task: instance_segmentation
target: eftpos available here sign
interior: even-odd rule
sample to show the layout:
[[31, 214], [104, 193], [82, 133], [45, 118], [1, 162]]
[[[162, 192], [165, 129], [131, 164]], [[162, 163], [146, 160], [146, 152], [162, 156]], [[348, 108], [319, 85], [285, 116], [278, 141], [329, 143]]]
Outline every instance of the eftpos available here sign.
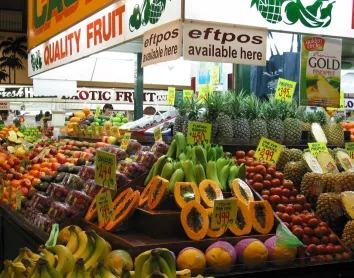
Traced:
[[167, 61], [179, 59], [181, 55], [182, 35], [182, 21], [175, 21], [148, 31], [144, 33], [143, 43], [142, 62], [142, 68], [149, 65]]
[[267, 28], [262, 28], [237, 25], [224, 24], [212, 22], [202, 22], [186, 20], [184, 24], [183, 41], [183, 57], [187, 60], [228, 63], [265, 66], [266, 64], [267, 38], [268, 32]]

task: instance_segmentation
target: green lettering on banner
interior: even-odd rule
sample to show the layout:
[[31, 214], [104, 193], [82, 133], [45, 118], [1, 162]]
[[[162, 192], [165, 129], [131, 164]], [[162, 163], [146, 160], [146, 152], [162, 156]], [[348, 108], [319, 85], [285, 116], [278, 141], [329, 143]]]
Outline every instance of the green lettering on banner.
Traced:
[[62, 0], [50, 0], [49, 3], [47, 15], [47, 17], [46, 21], [50, 21], [52, 19], [53, 11], [57, 10], [56, 11], [57, 14], [61, 14], [63, 11], [64, 10]]
[[33, 11], [34, 27], [37, 29], [41, 28], [45, 23], [46, 22], [47, 12], [47, 4], [43, 5], [42, 9], [41, 14], [39, 17], [37, 14], [38, 8], [38, 4], [39, 0], [33, 0], [34, 4]]

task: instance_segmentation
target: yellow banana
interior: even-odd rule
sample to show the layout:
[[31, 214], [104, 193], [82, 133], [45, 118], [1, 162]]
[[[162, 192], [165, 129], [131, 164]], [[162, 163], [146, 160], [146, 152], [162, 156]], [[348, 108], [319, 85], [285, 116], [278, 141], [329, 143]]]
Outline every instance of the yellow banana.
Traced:
[[57, 263], [57, 260], [54, 254], [47, 250], [45, 246], [43, 245], [41, 245], [38, 250], [38, 251], [42, 253], [42, 257], [47, 260], [50, 267], [55, 268]]
[[70, 273], [67, 274], [66, 278], [76, 278], [77, 276], [77, 274], [78, 270], [76, 264], [74, 268]]
[[31, 277], [32, 273], [33, 274], [36, 263], [34, 260], [26, 259], [22, 259], [21, 261], [25, 267], [26, 268], [27, 276], [25, 277]]
[[[77, 269], [77, 274], [76, 278], [85, 278], [84, 260], [81, 258], [82, 259], [78, 259], [76, 263]], [[91, 278], [91, 274], [89, 277]]]
[[25, 278], [24, 273], [26, 273], [26, 269], [22, 262], [19, 262], [15, 263], [11, 262], [10, 267], [12, 268], [14, 275], [14, 277], [19, 278]]
[[74, 260], [81, 258], [84, 252], [87, 247], [88, 241], [88, 236], [87, 236], [85, 231], [82, 231], [77, 234], [78, 240], [78, 248], [76, 252], [73, 255]]
[[74, 226], [76, 233], [79, 233], [82, 229], [80, 227], [73, 225], [72, 226], [68, 226], [62, 229], [59, 233], [58, 237], [58, 241], [59, 243], [64, 245], [68, 242], [70, 237], [70, 233], [69, 228], [73, 226]]
[[136, 258], [135, 259], [134, 263], [135, 269], [135, 277], [143, 277], [141, 276], [142, 272], [142, 268], [145, 262], [150, 258], [151, 254], [151, 250], [149, 250], [142, 253]]
[[84, 251], [84, 252], [81, 257], [83, 258], [84, 262], [87, 262], [92, 255], [95, 249], [95, 241], [92, 236], [88, 235], [87, 234], [88, 240], [87, 245]]
[[29, 258], [34, 260], [38, 260], [40, 257], [41, 256], [37, 254], [32, 252], [29, 248], [25, 247], [24, 250]]
[[176, 277], [179, 278], [190, 278], [191, 276], [191, 270], [189, 269], [183, 269], [185, 270], [176, 271]]
[[152, 274], [153, 270], [154, 272], [153, 263], [156, 264], [156, 260], [154, 256], [151, 255], [148, 260], [144, 262], [141, 272], [141, 276], [136, 276], [139, 277], [148, 277]]
[[32, 278], [40, 278], [41, 276], [41, 270], [38, 262], [37, 261], [33, 274], [29, 277]]
[[58, 256], [58, 262], [56, 267], [54, 268], [57, 270], [64, 276], [72, 271], [74, 267], [74, 260], [72, 254], [65, 246], [61, 245], [57, 245], [53, 247], [46, 247], [48, 251], [52, 252]]
[[25, 248], [20, 248], [19, 251], [19, 255], [12, 261], [15, 263], [19, 262], [24, 258], [28, 258], [28, 256], [24, 249]]
[[75, 231], [75, 227], [73, 226], [71, 226], [69, 227], [70, 235], [67, 245], [66, 243], [66, 248], [73, 254], [77, 251], [79, 244], [78, 240], [78, 236]]
[[102, 264], [100, 271], [101, 275], [102, 278], [116, 278], [117, 276], [113, 274], [112, 273], [109, 269], [110, 268], [108, 268]]
[[[168, 277], [173, 277], [171, 269], [170, 269], [168, 264], [164, 258], [159, 255], [156, 255], [155, 258], [159, 267], [160, 271]], [[175, 272], [174, 270], [174, 275], [176, 275]]]
[[39, 277], [44, 278], [51, 278], [50, 274], [47, 272], [47, 268], [45, 267], [49, 264], [48, 263], [46, 260], [42, 259], [40, 259], [39, 262], [39, 266], [41, 274], [40, 274], [41, 276]]
[[5, 260], [4, 263], [4, 269], [1, 274], [0, 277], [1, 278], [11, 278], [13, 273], [13, 272], [10, 266], [11, 262], [10, 260]]
[[89, 235], [93, 236], [93, 237], [95, 241], [95, 249], [92, 255], [89, 260], [85, 263], [85, 270], [87, 270], [92, 267], [94, 263], [99, 261], [99, 260], [103, 259], [103, 257], [107, 251], [108, 246], [105, 240], [94, 232], [92, 229], [89, 233]]
[[160, 251], [160, 255], [167, 263], [171, 272], [171, 278], [176, 278], [176, 262], [174, 257], [171, 252], [171, 251], [166, 248], [161, 248]]

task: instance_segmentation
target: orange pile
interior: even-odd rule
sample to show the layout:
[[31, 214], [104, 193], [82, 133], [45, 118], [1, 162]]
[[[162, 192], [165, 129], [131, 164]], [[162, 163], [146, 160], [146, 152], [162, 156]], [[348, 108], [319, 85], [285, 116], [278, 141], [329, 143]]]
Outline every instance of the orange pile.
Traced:
[[351, 132], [350, 141], [353, 142], [354, 142], [354, 122], [341, 122], [341, 126], [342, 125], [344, 131], [349, 131]]
[[13, 126], [8, 126], [10, 127], [4, 127], [0, 132], [0, 138], [6, 137], [8, 136], [10, 131], [14, 131], [17, 132], [19, 131], [17, 127]]

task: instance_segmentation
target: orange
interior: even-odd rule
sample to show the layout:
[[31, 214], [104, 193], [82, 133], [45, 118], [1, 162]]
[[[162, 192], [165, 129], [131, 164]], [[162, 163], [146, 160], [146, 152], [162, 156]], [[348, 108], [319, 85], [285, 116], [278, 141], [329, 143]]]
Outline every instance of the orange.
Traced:
[[16, 188], [21, 185], [21, 181], [17, 180], [13, 180], [10, 182], [10, 186], [14, 187], [15, 188]]
[[41, 166], [40, 164], [36, 164], [32, 165], [31, 171], [32, 170], [38, 170], [42, 167]]

